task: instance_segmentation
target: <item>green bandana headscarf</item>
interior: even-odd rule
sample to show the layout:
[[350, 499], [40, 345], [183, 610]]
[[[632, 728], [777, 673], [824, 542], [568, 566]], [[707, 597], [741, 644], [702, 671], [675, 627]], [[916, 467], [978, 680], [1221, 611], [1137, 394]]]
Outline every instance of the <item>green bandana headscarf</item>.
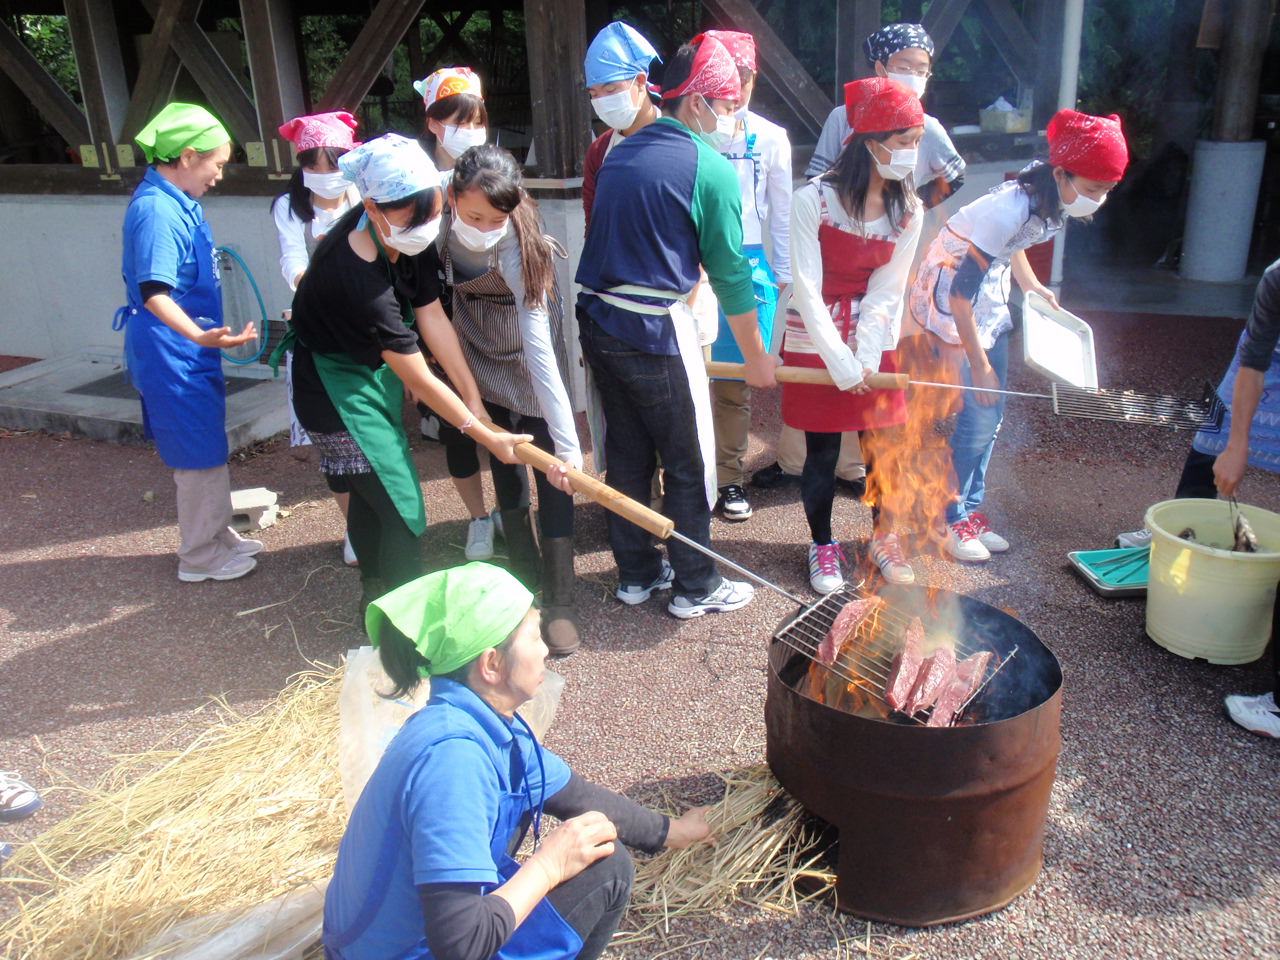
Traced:
[[405, 584], [369, 604], [366, 613], [366, 630], [374, 647], [378, 646], [384, 621], [391, 624], [408, 638], [429, 664], [419, 671], [424, 677], [447, 674], [469, 663], [486, 650], [500, 645], [520, 623], [532, 606], [533, 595], [506, 570], [484, 562], [472, 562], [462, 566], [432, 573]]
[[135, 137], [148, 163], [176, 159], [184, 148], [190, 147], [201, 153], [211, 150], [231, 141], [230, 135], [218, 119], [204, 107], [175, 101], [164, 107]]

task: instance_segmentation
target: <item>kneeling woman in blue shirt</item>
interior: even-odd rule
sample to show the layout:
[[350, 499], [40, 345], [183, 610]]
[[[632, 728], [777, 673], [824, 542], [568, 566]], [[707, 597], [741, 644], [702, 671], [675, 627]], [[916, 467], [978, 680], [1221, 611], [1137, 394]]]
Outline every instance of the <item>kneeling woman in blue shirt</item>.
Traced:
[[[703, 807], [671, 820], [577, 777], [559, 757], [541, 746], [516, 709], [533, 697], [543, 680], [547, 652], [530, 592], [503, 569], [477, 562], [415, 579], [370, 604], [365, 625], [399, 696], [431, 676], [431, 699], [392, 740], [355, 807], [341, 846], [325, 904], [324, 943], [328, 960], [535, 958], [542, 960], [593, 960], [603, 952], [625, 913], [634, 869], [624, 844], [649, 852], [683, 848], [710, 835]], [[531, 827], [535, 851], [520, 865], [512, 856]], [[544, 811], [564, 821], [542, 837], [540, 824]]]

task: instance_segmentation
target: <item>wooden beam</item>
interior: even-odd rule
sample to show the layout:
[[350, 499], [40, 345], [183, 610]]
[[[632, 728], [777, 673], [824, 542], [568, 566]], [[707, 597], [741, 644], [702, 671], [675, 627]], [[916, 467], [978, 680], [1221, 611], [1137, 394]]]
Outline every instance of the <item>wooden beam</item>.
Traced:
[[368, 92], [378, 74], [422, 9], [424, 0], [380, 0], [331, 80], [318, 106], [320, 112], [342, 109], [354, 110]]
[[1226, 31], [1219, 56], [1219, 72], [1216, 82], [1212, 140], [1240, 142], [1252, 139], [1263, 60], [1270, 32], [1275, 0], [1229, 0]]
[[851, 80], [874, 75], [874, 67], [867, 63], [864, 53], [864, 39], [881, 27], [882, 5], [881, 0], [836, 0], [835, 60], [835, 80], [833, 94], [837, 102], [843, 98], [843, 85]]
[[704, 7], [718, 20], [735, 29], [750, 33], [755, 38], [758, 56], [764, 68], [762, 72], [765, 79], [805, 126], [815, 135], [820, 132], [833, 104], [779, 37], [748, 0], [704, 0]]
[[[303, 114], [304, 103], [294, 21], [291, 0], [239, 0], [245, 36], [260, 140], [266, 145], [280, 140], [278, 128], [285, 120]], [[292, 166], [288, 149], [277, 143], [277, 150], [267, 149], [268, 166], [278, 171]]]
[[563, 179], [581, 177], [584, 156], [590, 140], [590, 124], [582, 65], [586, 51], [585, 6], [578, 0], [524, 0], [525, 30], [533, 119], [533, 133], [539, 172], [543, 177]]
[[19, 37], [4, 23], [0, 21], [0, 69], [24, 92], [43, 119], [73, 148], [91, 142], [90, 129], [85, 117], [73, 100], [28, 49]]
[[129, 94], [113, 5], [95, 0], [65, 0], [65, 7], [80, 84], [81, 92], [93, 143], [101, 151], [105, 143], [109, 156], [105, 159], [111, 169], [115, 168], [114, 145], [120, 141], [129, 102]]
[[160, 0], [158, 9], [155, 0], [150, 0], [148, 11], [153, 17], [153, 24], [140, 61], [140, 66], [126, 114], [122, 139], [131, 139], [169, 100], [182, 63], [171, 44], [178, 23], [192, 21], [199, 8], [200, 0]]
[[1001, 56], [1021, 83], [1028, 85], [1034, 84], [1038, 55], [1036, 41], [1027, 30], [1020, 16], [1009, 0], [981, 0], [978, 14]]
[[[257, 140], [259, 136], [257, 113], [253, 102], [239, 80], [195, 20], [201, 0], [195, 0], [188, 16], [177, 18], [169, 37], [171, 47], [207, 98], [213, 111], [224, 124], [237, 142], [244, 143]], [[144, 7], [156, 17], [156, 25], [160, 25], [164, 4], [175, 0], [141, 0]]]
[[461, 59], [473, 62], [481, 62], [489, 59], [477, 57], [462, 37], [461, 32], [477, 10], [473, 2], [459, 11], [451, 23], [442, 13], [430, 10], [429, 15], [442, 31], [442, 37], [433, 47], [428, 58], [428, 63], [435, 64], [451, 46], [455, 52], [461, 55]]
[[934, 0], [923, 21], [923, 25], [935, 43], [935, 59], [941, 54], [973, 0]]

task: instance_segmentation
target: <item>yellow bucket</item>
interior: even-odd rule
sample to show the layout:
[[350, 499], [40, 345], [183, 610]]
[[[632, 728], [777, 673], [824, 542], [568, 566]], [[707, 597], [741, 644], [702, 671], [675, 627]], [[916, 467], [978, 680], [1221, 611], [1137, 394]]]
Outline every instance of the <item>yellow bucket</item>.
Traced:
[[[1145, 525], [1152, 535], [1146, 614], [1146, 632], [1157, 644], [1182, 657], [1204, 659], [1216, 664], [1245, 664], [1261, 657], [1270, 637], [1277, 583], [1280, 579], [1280, 514], [1240, 503], [1238, 507], [1258, 537], [1260, 553], [1233, 552], [1233, 513], [1227, 500], [1179, 499], [1154, 504], [1145, 514]], [[1196, 542], [1182, 539], [1177, 535], [1189, 527], [1195, 531]]]

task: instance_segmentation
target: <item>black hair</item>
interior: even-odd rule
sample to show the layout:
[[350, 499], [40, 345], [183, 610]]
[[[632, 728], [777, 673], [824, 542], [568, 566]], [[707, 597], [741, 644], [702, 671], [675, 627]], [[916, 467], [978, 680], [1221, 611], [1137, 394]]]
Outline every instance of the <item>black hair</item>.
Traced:
[[[831, 168], [822, 177], [832, 183], [843, 207], [854, 220], [863, 221], [866, 196], [870, 183], [874, 159], [867, 144], [872, 141], [879, 143], [905, 132], [906, 128], [897, 130], [853, 135], [844, 147]], [[882, 193], [886, 214], [896, 229], [917, 201], [912, 173], [900, 181], [884, 180]]]
[[398, 200], [375, 204], [381, 211], [397, 211], [412, 207], [413, 211], [406, 228], [412, 229], [440, 216], [443, 211], [443, 191], [438, 187], [430, 187]]
[[[163, 158], [157, 157], [152, 162], [152, 166], [159, 167], [159, 166], [172, 167], [177, 165], [181, 157], [181, 152], [187, 147], [182, 147], [176, 156], [168, 158]], [[203, 151], [196, 151], [197, 155], [202, 158], [208, 157], [222, 147], [222, 145]], [[223, 145], [231, 147], [231, 155], [234, 155], [234, 146], [229, 142]]]
[[[415, 644], [389, 620], [383, 619], [378, 631], [377, 645], [383, 668], [394, 685], [392, 691], [384, 696], [388, 699], [397, 699], [412, 694], [422, 681], [422, 675], [420, 671], [429, 667], [429, 662], [418, 650]], [[466, 684], [474, 660], [440, 677]], [[505, 656], [515, 637], [517, 627], [493, 648]]]
[[[481, 97], [467, 93], [460, 93], [437, 100], [425, 110], [425, 120], [435, 120], [442, 123], [456, 125], [478, 121], [487, 128], [489, 122], [486, 105]], [[434, 160], [438, 139], [424, 119], [422, 140]]]
[[745, 86], [750, 82], [756, 78], [758, 74], [750, 68], [740, 63], [737, 67], [741, 86]]
[[493, 145], [486, 144], [468, 149], [456, 159], [451, 184], [456, 198], [473, 190], [479, 190], [493, 207], [510, 216], [520, 248], [526, 305], [532, 308], [541, 304], [553, 286], [554, 270], [550, 246], [544, 238], [537, 203], [522, 189], [523, 177], [518, 163], [508, 151]]
[[1022, 190], [1027, 193], [1030, 203], [1030, 213], [1047, 221], [1057, 221], [1063, 219], [1063, 205], [1053, 165], [1044, 160], [1038, 160], [1018, 173], [1016, 180]]
[[314, 221], [315, 213], [310, 190], [305, 186], [303, 178], [304, 168], [315, 165], [322, 157], [326, 159], [331, 167], [336, 170], [338, 158], [347, 152], [345, 148], [331, 147], [313, 147], [299, 152], [297, 156], [298, 164], [290, 178], [288, 192], [290, 210], [295, 218], [304, 223]]
[[[698, 47], [692, 44], [686, 43], [679, 48], [664, 69], [661, 87], [663, 91], [677, 88], [689, 78]], [[661, 103], [663, 112], [669, 115], [675, 114], [688, 96], [687, 94], [671, 99], [663, 99]]]

